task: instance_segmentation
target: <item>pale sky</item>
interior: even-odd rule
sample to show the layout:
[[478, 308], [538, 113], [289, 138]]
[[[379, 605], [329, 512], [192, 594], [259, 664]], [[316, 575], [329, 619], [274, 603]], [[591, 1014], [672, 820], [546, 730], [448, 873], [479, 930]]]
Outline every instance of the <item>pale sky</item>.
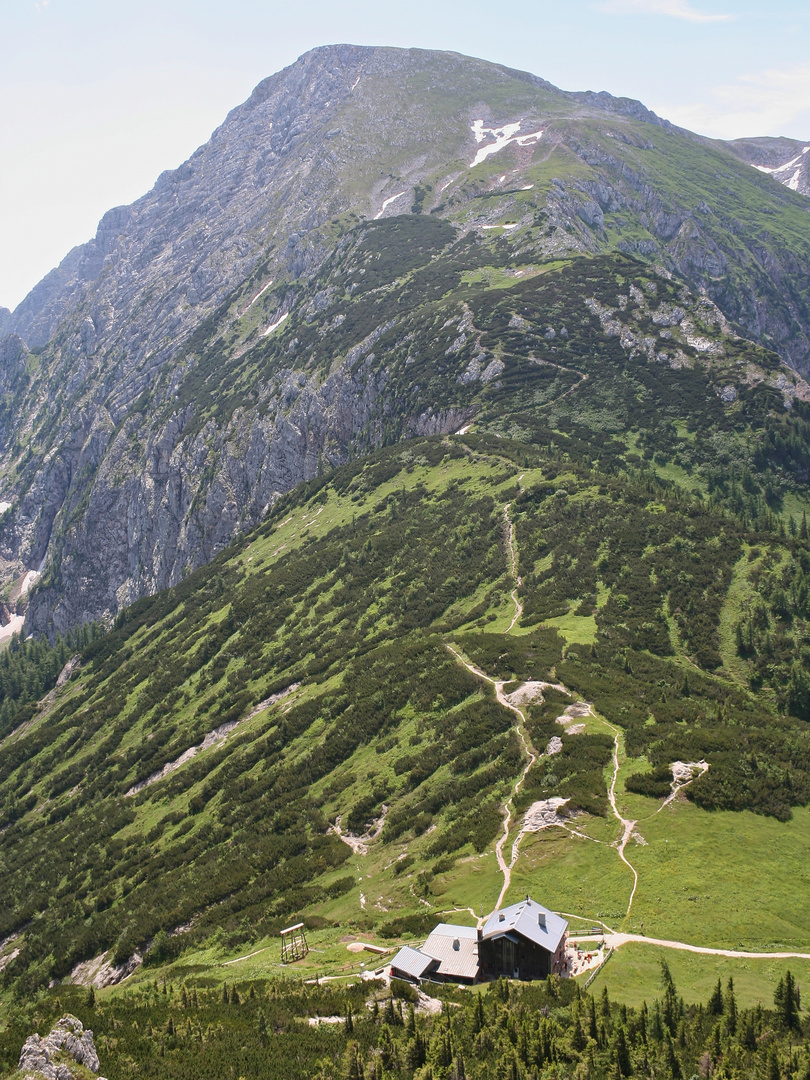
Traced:
[[673, 122], [716, 138], [779, 134], [810, 140], [810, 5], [804, 0], [425, 0], [391, 3], [377, 0], [49, 0], [0, 0], [0, 305], [12, 308], [73, 246], [90, 239], [103, 212], [145, 194], [162, 170], [179, 166], [258, 82], [314, 46], [344, 42], [453, 50], [531, 71], [566, 90], [601, 90], [638, 99]]

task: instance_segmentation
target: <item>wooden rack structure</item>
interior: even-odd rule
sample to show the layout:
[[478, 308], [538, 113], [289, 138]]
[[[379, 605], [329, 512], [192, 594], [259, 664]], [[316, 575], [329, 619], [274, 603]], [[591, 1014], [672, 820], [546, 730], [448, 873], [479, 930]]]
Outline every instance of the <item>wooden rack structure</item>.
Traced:
[[303, 921], [281, 931], [281, 963], [292, 963], [305, 957], [308, 953], [309, 949], [306, 939]]

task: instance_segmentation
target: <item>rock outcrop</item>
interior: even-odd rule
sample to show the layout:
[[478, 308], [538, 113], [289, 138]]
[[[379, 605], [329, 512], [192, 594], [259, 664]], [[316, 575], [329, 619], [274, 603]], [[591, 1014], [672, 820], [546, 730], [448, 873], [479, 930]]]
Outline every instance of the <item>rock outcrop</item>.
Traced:
[[80, 1020], [69, 1013], [60, 1019], [47, 1036], [32, 1035], [27, 1039], [22, 1049], [18, 1066], [19, 1073], [28, 1080], [74, 1080], [78, 1073], [70, 1066], [77, 1063], [94, 1074], [99, 1074], [100, 1065], [91, 1030], [84, 1028]]

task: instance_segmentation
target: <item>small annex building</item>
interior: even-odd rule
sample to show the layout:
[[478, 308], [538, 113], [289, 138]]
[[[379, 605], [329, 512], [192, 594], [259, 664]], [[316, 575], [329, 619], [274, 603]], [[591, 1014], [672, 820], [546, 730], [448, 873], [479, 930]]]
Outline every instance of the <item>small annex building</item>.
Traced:
[[390, 973], [392, 977], [418, 983], [426, 981], [448, 981], [468, 983], [505, 976], [509, 978], [529, 980], [538, 979], [562, 970], [568, 925], [565, 920], [527, 896], [525, 900], [492, 913], [481, 928], [476, 928], [443, 923], [438, 925], [419, 948], [408, 946], [401, 948], [391, 962]]

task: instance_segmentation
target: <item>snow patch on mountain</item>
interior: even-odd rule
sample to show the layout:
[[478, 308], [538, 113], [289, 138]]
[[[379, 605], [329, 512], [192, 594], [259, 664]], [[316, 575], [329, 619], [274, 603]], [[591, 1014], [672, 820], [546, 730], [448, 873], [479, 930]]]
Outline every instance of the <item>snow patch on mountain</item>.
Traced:
[[[754, 168], [761, 172], [771, 176], [793, 191], [798, 191], [801, 183], [803, 169], [808, 162], [806, 156], [810, 150], [810, 146], [805, 146], [797, 156], [784, 164], [775, 166], [770, 166], [754, 164]], [[792, 169], [792, 174], [788, 175]]]
[[273, 279], [271, 279], [252, 297], [243, 314], [247, 312], [273, 283]]
[[522, 120], [495, 128], [484, 127], [484, 121], [479, 119], [473, 121], [471, 127], [477, 143], [481, 144], [488, 138], [493, 138], [494, 142], [488, 142], [478, 150], [470, 165], [470, 169], [485, 161], [487, 157], [500, 151], [513, 142], [520, 146], [532, 145], [538, 142], [543, 134], [543, 129], [522, 135], [518, 135], [522, 124]]
[[387, 207], [399, 199], [406, 194], [406, 191], [402, 191], [390, 197], [383, 201], [381, 208], [375, 216], [375, 220], [379, 219], [384, 213]]
[[288, 317], [289, 313], [285, 313], [280, 316], [280, 318], [268, 326], [262, 333], [262, 337], [267, 337], [281, 325]]

